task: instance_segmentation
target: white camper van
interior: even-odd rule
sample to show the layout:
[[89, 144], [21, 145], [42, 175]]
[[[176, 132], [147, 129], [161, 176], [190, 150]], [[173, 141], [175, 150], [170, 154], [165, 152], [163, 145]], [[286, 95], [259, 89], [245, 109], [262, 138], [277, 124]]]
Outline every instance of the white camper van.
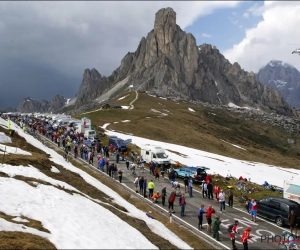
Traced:
[[298, 181], [298, 183], [291, 181], [287, 181], [287, 179], [284, 183], [283, 198], [289, 199], [295, 201], [300, 204], [300, 185]]
[[82, 120], [81, 121], [78, 125], [77, 130], [78, 133], [81, 133], [85, 134], [85, 131], [88, 130], [92, 130], [91, 125], [91, 120], [85, 117], [84, 117], [80, 119]]
[[141, 148], [141, 155], [143, 159], [144, 160], [148, 163], [152, 161], [159, 165], [159, 166], [163, 165], [168, 166], [171, 164], [171, 160], [169, 158], [167, 154], [166, 156], [165, 150], [159, 146], [147, 144], [148, 145], [142, 145]]

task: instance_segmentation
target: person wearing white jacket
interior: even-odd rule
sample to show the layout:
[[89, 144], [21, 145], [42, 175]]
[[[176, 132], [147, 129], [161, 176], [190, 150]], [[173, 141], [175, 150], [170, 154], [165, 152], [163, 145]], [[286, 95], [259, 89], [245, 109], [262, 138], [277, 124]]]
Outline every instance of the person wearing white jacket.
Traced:
[[223, 190], [221, 190], [219, 196], [220, 210], [222, 213], [224, 209], [225, 212], [225, 194]]

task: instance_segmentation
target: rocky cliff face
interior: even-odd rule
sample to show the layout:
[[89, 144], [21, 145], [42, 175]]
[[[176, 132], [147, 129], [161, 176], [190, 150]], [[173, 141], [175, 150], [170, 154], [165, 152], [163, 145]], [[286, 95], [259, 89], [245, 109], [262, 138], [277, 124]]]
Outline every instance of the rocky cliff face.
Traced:
[[101, 81], [102, 77], [100, 73], [95, 69], [94, 68], [92, 69], [86, 69], [84, 70], [82, 83], [79, 88], [79, 90], [77, 94], [77, 100], [78, 102], [82, 102], [90, 100], [90, 98], [87, 94], [92, 91], [91, 90], [94, 86], [96, 84], [100, 81]]
[[18, 111], [23, 113], [42, 112], [52, 112], [56, 111], [62, 107], [66, 104], [67, 99], [60, 95], [57, 95], [49, 102], [46, 100], [37, 101], [29, 97], [25, 98], [23, 98], [17, 108]]
[[279, 91], [288, 104], [296, 108], [300, 108], [300, 72], [296, 68], [291, 65], [282, 62], [278, 60], [272, 60], [264, 67], [260, 69], [256, 76], [257, 80], [263, 84], [271, 87]]
[[133, 85], [136, 90], [164, 97], [207, 102], [211, 104], [226, 105], [233, 103], [239, 106], [248, 106], [275, 111], [287, 115], [291, 115], [293, 111], [289, 105], [284, 101], [279, 92], [267, 86], [261, 84], [257, 81], [253, 72], [249, 73], [242, 70], [238, 63], [231, 64], [215, 47], [205, 44], [197, 47], [194, 35], [184, 32], [176, 23], [176, 13], [170, 8], [166, 8], [159, 10], [156, 14], [154, 24], [154, 29], [148, 33], [147, 37], [142, 38], [135, 53], [128, 53], [123, 59], [119, 68], [116, 69], [110, 77], [102, 79], [85, 92], [86, 99], [78, 98], [76, 103], [82, 105], [85, 100], [92, 100], [107, 90], [119, 81], [129, 76], [129, 83]]

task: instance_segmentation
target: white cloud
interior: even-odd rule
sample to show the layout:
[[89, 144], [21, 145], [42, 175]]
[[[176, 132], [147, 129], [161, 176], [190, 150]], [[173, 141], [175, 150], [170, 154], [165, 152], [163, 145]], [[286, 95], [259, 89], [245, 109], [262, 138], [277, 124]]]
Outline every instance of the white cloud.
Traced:
[[244, 18], [249, 18], [249, 13], [245, 12], [243, 15]]
[[276, 1], [272, 2], [265, 2], [263, 7], [253, 8], [253, 13], [262, 13], [263, 21], [259, 22], [257, 26], [245, 31], [245, 37], [239, 44], [234, 44], [232, 48], [224, 52], [225, 57], [229, 59], [232, 63], [237, 62], [246, 70], [256, 72], [271, 60], [276, 59], [291, 64], [300, 70], [300, 62], [299, 57], [291, 54], [291, 52], [296, 48], [287, 44], [288, 43], [300, 43], [300, 33], [297, 32], [300, 21], [300, 5], [296, 2], [283, 2]]
[[211, 35], [206, 33], [202, 33], [202, 36], [206, 38], [211, 38], [212, 36]]

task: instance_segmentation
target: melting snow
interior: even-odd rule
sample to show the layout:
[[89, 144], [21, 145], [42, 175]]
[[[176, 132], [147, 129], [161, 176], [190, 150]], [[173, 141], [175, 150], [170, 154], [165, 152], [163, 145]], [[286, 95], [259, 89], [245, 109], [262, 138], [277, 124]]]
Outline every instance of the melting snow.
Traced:
[[194, 112], [195, 112], [192, 108], [188, 108], [189, 111]]
[[158, 98], [162, 99], [167, 100], [167, 98], [161, 97]]
[[[238, 178], [242, 176], [246, 178], [251, 178], [251, 181], [255, 183], [261, 184], [267, 181], [273, 185], [280, 187], [283, 187], [284, 180], [291, 180], [300, 182], [300, 170], [284, 168], [279, 167], [256, 162], [244, 161], [239, 160], [203, 151], [165, 142], [152, 140], [135, 136], [130, 136], [120, 133], [106, 130], [106, 134], [117, 136], [122, 139], [132, 139], [132, 143], [140, 147], [145, 144], [157, 145], [167, 150], [170, 150], [174, 152], [179, 152], [189, 157], [183, 157], [175, 153], [169, 151], [168, 154], [171, 160], [189, 166], [198, 166], [200, 161], [202, 165], [210, 168], [209, 173], [217, 173], [223, 176], [225, 176], [230, 173], [234, 177]], [[250, 167], [252, 171], [248, 171]]]
[[232, 144], [221, 139], [220, 140], [235, 147], [239, 148], [243, 150], [247, 150], [243, 148], [234, 144]]
[[12, 219], [13, 221], [22, 222], [30, 222], [28, 220], [20, 218], [21, 217], [17, 217]]
[[[15, 154], [28, 155], [32, 155], [31, 153], [20, 149], [15, 147], [12, 147], [0, 144], [0, 148], [1, 150], [6, 152], [6, 154], [11, 154], [9, 153]], [[0, 152], [0, 154], [2, 154], [5, 152]], [[24, 133], [23, 130], [21, 133], [25, 134]]]
[[52, 166], [51, 168], [51, 172], [57, 173], [61, 173], [60, 172], [56, 167]]
[[121, 122], [130, 122], [130, 120], [124, 120]]
[[124, 109], [130, 109], [130, 106], [121, 106], [123, 110]]
[[109, 124], [110, 126], [110, 123], [106, 123], [100, 128], [106, 129]]
[[228, 105], [228, 107], [233, 108], [246, 109], [252, 109], [254, 108], [245, 107], [241, 107], [236, 105], [231, 102], [229, 102]]
[[157, 113], [161, 113], [161, 112], [154, 109], [152, 109], [150, 110]]
[[231, 102], [229, 102], [228, 105], [228, 107], [237, 108], [241, 108], [241, 107], [236, 105]]
[[127, 97], [128, 96], [130, 95], [128, 94], [118, 99], [119, 100], [121, 100]]
[[3, 132], [0, 132], [0, 143], [11, 143], [12, 142], [10, 137], [6, 136]]

